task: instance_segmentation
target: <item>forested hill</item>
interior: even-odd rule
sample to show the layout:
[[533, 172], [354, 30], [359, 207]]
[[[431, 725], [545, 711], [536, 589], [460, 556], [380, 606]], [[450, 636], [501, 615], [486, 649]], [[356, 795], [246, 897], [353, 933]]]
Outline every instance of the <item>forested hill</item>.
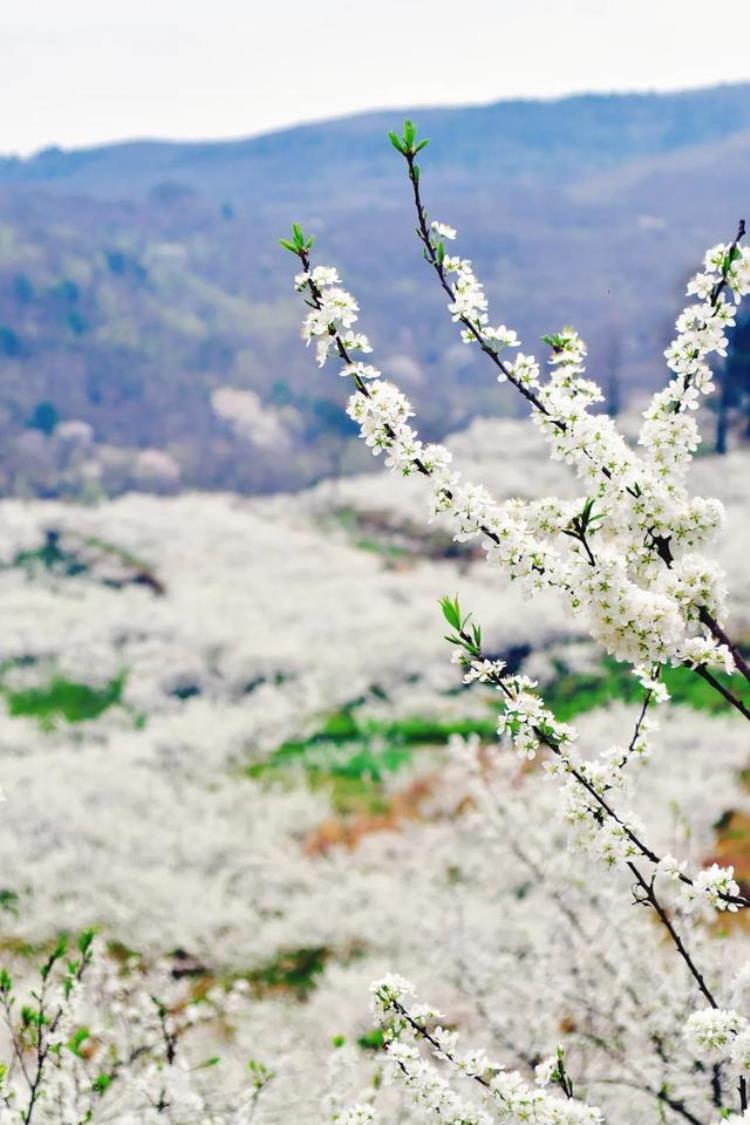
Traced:
[[[633, 161], [672, 156], [682, 150], [723, 141], [730, 135], [750, 131], [750, 83], [668, 95], [578, 96], [556, 101], [515, 100], [481, 107], [415, 110], [422, 132], [434, 141], [429, 161], [435, 181], [476, 190], [479, 176], [486, 186], [511, 181], [533, 182], [551, 178], [568, 182]], [[165, 181], [177, 182], [218, 202], [229, 201], [235, 205], [264, 204], [272, 199], [298, 205], [308, 199], [318, 203], [333, 199], [354, 204], [365, 197], [379, 198], [379, 186], [397, 184], [400, 169], [383, 142], [386, 132], [405, 115], [392, 111], [363, 114], [237, 141], [196, 143], [135, 141], [71, 151], [49, 148], [26, 160], [0, 160], [0, 181], [118, 200], [141, 200]]]
[[[404, 113], [365, 114], [239, 141], [210, 143], [130, 142], [68, 152], [50, 148], [27, 160], [0, 158], [0, 486], [46, 492], [89, 486], [115, 490], [156, 480], [256, 491], [293, 486], [358, 461], [340, 406], [347, 389], [331, 370], [318, 371], [298, 340], [299, 304], [288, 287], [292, 264], [276, 241], [295, 218], [317, 234], [319, 259], [339, 264], [362, 306], [363, 326], [376, 346], [378, 364], [400, 381], [418, 405], [423, 426], [432, 437], [455, 428], [473, 414], [511, 412], [516, 405], [472, 351], [461, 346], [419, 254], [401, 160], [385, 138]], [[543, 333], [572, 321], [591, 341], [592, 370], [620, 397], [663, 379], [661, 352], [680, 300], [680, 287], [708, 244], [730, 237], [740, 216], [750, 211], [750, 83], [668, 95], [581, 96], [557, 101], [513, 101], [483, 107], [419, 110], [412, 115], [432, 142], [424, 155], [424, 192], [434, 216], [459, 227], [461, 248], [484, 277], [496, 318], [518, 328], [529, 351]]]

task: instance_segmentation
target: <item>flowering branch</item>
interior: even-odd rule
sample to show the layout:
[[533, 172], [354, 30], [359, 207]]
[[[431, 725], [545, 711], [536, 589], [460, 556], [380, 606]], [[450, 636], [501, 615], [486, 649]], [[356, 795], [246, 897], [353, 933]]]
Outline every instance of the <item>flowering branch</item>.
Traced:
[[[480, 682], [492, 684], [505, 697], [505, 707], [498, 724], [498, 733], [507, 734], [522, 756], [533, 759], [538, 745], [543, 745], [553, 753], [560, 764], [560, 771], [574, 780], [592, 799], [599, 812], [594, 816], [599, 828], [607, 818], [616, 826], [622, 838], [656, 868], [664, 869], [677, 880], [697, 893], [707, 893], [718, 908], [733, 911], [750, 906], [750, 899], [740, 893], [730, 868], [712, 871], [712, 883], [704, 886], [674, 866], [670, 857], [661, 857], [641, 839], [640, 833], [618, 815], [605, 795], [618, 784], [617, 771], [622, 767], [622, 756], [617, 752], [611, 761], [598, 768], [582, 760], [575, 761], [569, 748], [576, 736], [574, 729], [559, 721], [532, 690], [534, 682], [523, 676], [505, 675], [503, 662], [489, 660], [483, 653], [481, 627], [462, 614], [458, 600], [445, 597], [441, 602], [443, 616], [453, 632], [445, 638], [457, 648], [457, 661], [465, 670], [464, 683]], [[646, 707], [639, 714], [630, 747], [635, 746], [642, 727]], [[621, 858], [628, 860], [633, 853], [627, 847]]]
[[679, 934], [672, 923], [665, 909], [657, 897], [654, 888], [655, 874], [650, 880], [646, 880], [643, 875], [632, 861], [628, 861], [628, 865], [635, 878], [639, 893], [634, 892], [635, 901], [642, 905], [649, 905], [655, 910], [660, 920], [666, 929], [680, 956], [685, 963], [697, 984], [698, 988], [707, 1000], [712, 1008], [717, 1009], [718, 1005], [706, 983], [703, 975], [697, 967]]
[[[611, 483], [622, 477], [621, 488], [637, 501], [644, 495], [644, 485], [633, 476], [635, 467], [612, 431], [607, 434], [608, 441], [600, 449], [576, 438], [581, 426], [581, 396], [567, 394], [551, 400], [538, 383], [539, 368], [533, 358], [519, 354], [514, 364], [501, 358], [498, 348], [519, 345], [516, 333], [501, 326], [497, 330], [488, 326], [487, 298], [468, 261], [446, 257], [444, 239], [455, 239], [456, 231], [437, 221], [430, 224], [420, 189], [420, 169], [416, 156], [428, 141], [417, 141], [414, 125], [407, 120], [402, 138], [391, 133], [391, 142], [406, 160], [417, 218], [417, 234], [423, 246], [423, 253], [448, 297], [453, 319], [461, 324], [464, 342], [476, 342], [499, 371], [499, 381], [509, 381], [542, 419], [542, 429], [557, 432], [557, 445], [573, 457], [587, 461]], [[707, 274], [698, 274], [687, 289], [707, 302], [687, 310], [677, 323], [681, 334], [666, 352], [671, 367], [677, 372], [677, 379], [655, 399], [646, 416], [653, 430], [665, 411], [674, 415], [695, 407], [697, 393], [712, 390], [711, 374], [703, 358], [713, 350], [725, 355], [722, 328], [734, 323], [730, 306], [722, 296], [728, 286], [737, 300], [750, 290], [750, 258], [738, 246], [745, 234], [745, 222], [741, 219], [734, 240], [727, 246], [720, 244], [706, 255]], [[729, 650], [737, 668], [750, 683], [750, 667], [735, 643], [731, 641], [706, 604], [699, 607], [699, 618], [717, 642]], [[586, 349], [567, 332], [544, 337], [553, 349], [553, 362], [582, 361]], [[652, 548], [669, 568], [673, 562], [669, 535], [657, 534], [652, 529], [648, 537]], [[642, 434], [642, 443], [660, 448], [661, 435]], [[448, 278], [451, 273], [458, 275], [454, 285]], [[738, 708], [749, 719], [747, 708]]]
[[[621, 554], [616, 541], [594, 551], [592, 541], [603, 542], [602, 531], [609, 524], [622, 525], [621, 489], [589, 498], [579, 510], [575, 503], [552, 500], [524, 504], [513, 500], [500, 507], [483, 488], [463, 481], [452, 468], [450, 452], [441, 445], [424, 445], [408, 422], [414, 415], [406, 396], [382, 378], [377, 368], [354, 358], [356, 352], [372, 351], [367, 337], [352, 328], [357, 321], [357, 301], [339, 286], [339, 275], [333, 268], [310, 265], [311, 244], [297, 225], [293, 229], [293, 240], [281, 240], [300, 260], [304, 271], [295, 278], [295, 288], [306, 293], [310, 311], [303, 326], [303, 335], [308, 343], [315, 339], [319, 363], [323, 365], [332, 349], [343, 362], [342, 375], [353, 378], [356, 393], [349, 399], [349, 413], [376, 454], [387, 450], [387, 466], [405, 475], [417, 472], [431, 480], [435, 514], [452, 518], [458, 540], [480, 535], [484, 538], [488, 561], [504, 567], [532, 593], [550, 586], [562, 591], [575, 614], [585, 610], [591, 618], [591, 632], [611, 652], [634, 663], [685, 662], [749, 720], [750, 708], [705, 670], [711, 661], [730, 667], [733, 657], [727, 648], [694, 633], [699, 606], [722, 601], [721, 577], [714, 565], [694, 555], [671, 561], [667, 575], [652, 572], [637, 539], [643, 535], [643, 490], [625, 490], [632, 509], [624, 513], [624, 527], [616, 527], [624, 542]], [[551, 336], [556, 370], [552, 388], [563, 388], [557, 398], [577, 404], [592, 397], [591, 384], [577, 376], [582, 349], [574, 333]], [[679, 517], [682, 537], [690, 547], [707, 538], [722, 518], [720, 506], [713, 502], [684, 500]], [[596, 447], [602, 419], [588, 418], [594, 429], [578, 426], [575, 447], [590, 458], [589, 446]], [[616, 434], [609, 462], [613, 472], [632, 473], [632, 456]], [[549, 539], [556, 535], [575, 544], [566, 554], [562, 554]], [[526, 379], [534, 365], [524, 364]], [[656, 534], [649, 516], [649, 536]]]
[[[407, 400], [390, 385], [379, 380], [380, 373], [374, 366], [354, 360], [353, 351], [371, 352], [369, 341], [363, 334], [340, 330], [339, 325], [345, 329], [355, 322], [358, 307], [351, 296], [344, 291], [333, 287], [339, 280], [337, 272], [327, 267], [311, 268], [310, 253], [314, 239], [307, 239], [296, 223], [293, 228], [293, 240], [282, 239], [281, 244], [300, 259], [304, 271], [295, 278], [295, 288], [309, 291], [308, 303], [314, 311], [305, 321], [304, 334], [308, 340], [318, 336], [318, 360], [322, 365], [332, 345], [344, 364], [341, 374], [352, 378], [357, 392], [368, 405], [359, 409], [350, 402], [350, 414], [361, 422], [368, 442], [376, 454], [383, 448], [391, 451], [394, 467], [398, 467], [405, 476], [414, 471], [435, 479], [435, 496], [438, 509], [449, 510], [457, 499], [446, 478], [446, 470], [451, 458], [448, 451], [437, 445], [423, 447], [416, 434], [405, 422], [413, 413]], [[497, 547], [501, 545], [502, 533], [481, 521], [472, 520], [472, 532], [481, 534]], [[529, 562], [529, 570], [539, 575], [545, 574], [538, 552]], [[469, 484], [466, 489], [474, 500], [486, 500], [483, 491]], [[373, 380], [369, 387], [365, 380]]]
[[[405, 1033], [429, 1046], [436, 1058], [448, 1064], [452, 1073], [468, 1079], [479, 1089], [483, 1104], [501, 1109], [502, 1121], [515, 1125], [530, 1121], [560, 1125], [602, 1125], [603, 1117], [599, 1109], [584, 1104], [573, 1097], [573, 1087], [564, 1065], [564, 1055], [559, 1049], [556, 1056], [537, 1066], [535, 1086], [530, 1086], [517, 1072], [508, 1072], [485, 1056], [483, 1051], [458, 1052], [458, 1035], [439, 1025], [431, 1027], [440, 1017], [439, 1013], [426, 1004], [409, 1006], [407, 1000], [415, 993], [409, 982], [395, 975], [389, 975], [371, 987], [375, 1017], [384, 1034], [385, 1048], [389, 1058], [418, 1102], [430, 1107], [443, 1120], [459, 1125], [490, 1125], [491, 1119], [471, 1104], [459, 1098], [433, 1067], [423, 1061], [415, 1047], [404, 1041]], [[545, 1088], [552, 1082], [560, 1086], [566, 1100], [551, 1096]]]
[[[432, 515], [450, 519], [456, 541], [482, 537], [489, 563], [500, 567], [529, 594], [556, 588], [570, 613], [583, 616], [590, 636], [618, 660], [630, 662], [646, 692], [628, 745], [609, 749], [589, 760], [574, 752], [575, 730], [555, 718], [525, 675], [508, 675], [502, 662], [485, 658], [480, 628], [462, 615], [457, 599], [442, 602], [466, 682], [489, 682], [504, 697], [498, 725], [523, 757], [532, 758], [543, 745], [548, 752], [544, 772], [563, 779], [563, 816], [572, 830], [574, 846], [589, 849], [609, 866], [619, 865], [632, 875], [635, 902], [654, 910], [682, 964], [708, 1007], [686, 1030], [702, 1050], [703, 1040], [740, 1060], [739, 1103], [745, 1114], [750, 1063], [750, 1020], [719, 1008], [712, 964], [701, 967], [657, 881], [664, 877], [678, 886], [677, 910], [709, 909], [734, 912], [750, 905], [734, 878], [734, 868], [714, 865], [689, 875], [673, 856], [657, 854], [635, 813], [621, 810], [617, 795], [633, 789], [631, 760], [648, 756], [648, 708], [669, 697], [660, 677], [663, 665], [688, 666], [748, 720], [750, 707], [715, 676], [714, 667], [750, 678], [748, 663], [723, 629], [726, 595], [724, 576], [709, 548], [725, 518], [720, 502], [688, 495], [687, 469], [700, 439], [692, 413], [712, 387], [708, 357], [725, 351], [724, 330], [734, 323], [734, 303], [750, 291], [750, 251], [740, 246], [744, 222], [732, 243], [708, 250], [704, 270], [690, 281], [687, 294], [696, 298], [677, 318], [677, 337], [664, 354], [673, 376], [646, 409], [636, 452], [617, 431], [612, 419], [589, 410], [603, 398], [599, 386], [585, 376], [586, 345], [571, 328], [546, 337], [551, 373], [543, 380], [536, 358], [522, 353], [514, 330], [489, 324], [486, 297], [469, 261], [445, 253], [457, 232], [429, 219], [422, 200], [417, 155], [426, 145], [409, 121], [402, 136], [390, 138], [407, 163], [424, 255], [449, 299], [449, 310], [466, 343], [476, 343], [490, 358], [501, 381], [510, 381], [531, 407], [531, 418], [551, 447], [551, 458], [571, 465], [585, 485], [584, 500], [495, 501], [485, 489], [460, 479], [444, 446], [423, 443], [410, 423], [415, 414], [403, 393], [360, 357], [372, 351], [367, 337], [354, 329], [360, 308], [333, 268], [311, 265], [312, 242], [297, 225], [283, 245], [299, 259], [303, 271], [294, 279], [308, 306], [302, 337], [315, 348], [321, 367], [333, 353], [355, 386], [346, 409], [374, 454], [384, 453], [388, 468], [405, 476], [417, 473], [430, 480]], [[564, 1097], [549, 1104], [517, 1076], [504, 1076], [477, 1053], [458, 1055], [453, 1034], [431, 1024], [436, 1013], [406, 1004], [400, 984], [391, 995], [386, 981], [375, 997], [386, 1019], [388, 1056], [418, 1102], [441, 1120], [483, 1125], [495, 1120], [459, 1097], [414, 1046], [401, 1042], [402, 1032], [415, 1037], [455, 1073], [471, 1079], [477, 1097], [493, 1098], [501, 1077], [513, 1077], [520, 1101], [504, 1103], [500, 1120], [601, 1121], [601, 1116], [576, 1102], [564, 1063], [547, 1068], [546, 1079], [556, 1081]], [[685, 1120], [699, 1122], [685, 1102], [648, 1076], [640, 1087]], [[367, 1106], [357, 1105], [340, 1120], [348, 1125], [376, 1120]], [[723, 1054], [711, 1075], [713, 1104], [721, 1107]], [[661, 1029], [652, 1036], [659, 1068], [670, 1060]], [[586, 1021], [601, 1016], [601, 1005], [587, 1006]]]

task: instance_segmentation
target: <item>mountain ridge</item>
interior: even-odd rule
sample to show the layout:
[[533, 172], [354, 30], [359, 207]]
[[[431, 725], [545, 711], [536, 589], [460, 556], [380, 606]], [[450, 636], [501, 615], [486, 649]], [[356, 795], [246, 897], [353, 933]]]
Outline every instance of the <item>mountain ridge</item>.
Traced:
[[[347, 387], [326, 368], [319, 372], [298, 339], [302, 307], [289, 285], [294, 266], [276, 241], [294, 219], [318, 235], [319, 260], [335, 263], [362, 306], [362, 326], [376, 345], [375, 360], [414, 400], [425, 436], [436, 438], [480, 415], [517, 413], [519, 405], [460, 341], [420, 256], [404, 168], [384, 135], [399, 115], [380, 110], [232, 142], [148, 142], [148, 160], [139, 141], [0, 163], [0, 487], [48, 495], [94, 487], [110, 492], [145, 484], [143, 467], [169, 469], [159, 488], [185, 485], [256, 492], [295, 487], [328, 474], [362, 467], [364, 454], [343, 411]], [[517, 327], [527, 350], [540, 351], [543, 333], [573, 322], [590, 342], [591, 372], [621, 401], [664, 380], [663, 353], [687, 275], [698, 267], [705, 247], [732, 236], [739, 216], [750, 217], [750, 87], [749, 82], [671, 94], [592, 95], [420, 111], [415, 118], [432, 143], [424, 155], [424, 193], [432, 215], [459, 228], [458, 252], [474, 259], [496, 319]], [[90, 431], [85, 448], [71, 452], [69, 432], [81, 433]]]
[[[459, 149], [460, 158], [478, 158], [480, 148], [491, 148], [492, 135], [462, 137], [460, 126], [468, 121], [504, 130], [503, 135], [530, 151], [545, 146], [559, 159], [562, 147], [553, 134], [577, 118], [588, 138], [588, 148], [606, 138], [632, 142], [623, 155], [641, 155], [646, 151], [674, 151], [686, 142], [701, 143], [750, 128], [750, 82], [663, 93], [579, 94], [553, 99], [507, 99], [476, 106], [441, 106], [410, 110], [373, 110], [233, 139], [184, 141], [154, 138], [134, 139], [69, 149], [52, 146], [28, 157], [0, 156], [0, 183], [37, 183], [53, 187], [66, 185], [111, 162], [122, 170], [131, 160], [150, 161], [153, 174], [184, 171], [193, 164], [192, 178], [205, 189], [198, 167], [201, 162], [226, 164], [245, 159], [268, 160], [292, 148], [307, 157], [328, 140], [344, 139], [354, 146], [353, 156], [367, 155], [379, 153], [384, 166], [390, 154], [383, 144], [386, 132], [407, 113], [418, 118], [423, 135], [437, 128], [437, 139], [442, 147], [434, 158], [438, 168], [455, 160], [455, 143], [465, 147]], [[690, 113], [690, 127], [685, 125], [685, 112]]]

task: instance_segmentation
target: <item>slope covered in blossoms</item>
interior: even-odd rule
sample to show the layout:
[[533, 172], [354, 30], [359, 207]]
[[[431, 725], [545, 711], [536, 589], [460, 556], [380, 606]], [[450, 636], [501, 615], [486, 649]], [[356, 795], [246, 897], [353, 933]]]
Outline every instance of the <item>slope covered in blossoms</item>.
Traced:
[[[577, 723], [582, 743], [599, 748], [632, 723], [636, 705], [625, 700], [589, 710], [583, 687], [599, 660], [571, 617], [546, 592], [529, 603], [470, 550], [424, 524], [427, 500], [422, 482], [373, 475], [324, 483], [305, 493], [249, 502], [229, 495], [130, 496], [96, 507], [4, 501], [0, 535], [0, 611], [4, 625], [0, 668], [1, 842], [4, 865], [0, 942], [9, 958], [26, 945], [43, 948], [62, 930], [100, 927], [100, 939], [174, 967], [176, 949], [217, 987], [247, 982], [230, 1006], [233, 1038], [221, 1047], [230, 1069], [258, 1055], [277, 1073], [257, 1103], [255, 1123], [324, 1122], [359, 1096], [382, 1066], [363, 1000], [371, 980], [398, 966], [464, 1035], [522, 1071], [554, 1052], [561, 1034], [590, 1097], [615, 1125], [632, 1125], [665, 1082], [681, 1098], [701, 1099], [704, 1083], [679, 1043], [667, 1039], [656, 1056], [651, 1039], [690, 1003], [690, 981], [654, 939], [652, 920], [631, 905], [622, 873], [605, 889], [589, 881], [586, 863], [566, 853], [551, 786], [511, 754], [486, 792], [469, 766], [463, 739], [492, 741], [495, 718], [491, 696], [463, 691], [441, 635], [438, 599], [459, 589], [483, 623], [487, 650], [555, 686], [563, 673], [580, 686]], [[682, 705], [669, 709], [638, 812], [652, 828], [654, 846], [698, 866], [714, 858], [721, 818], [750, 813], [740, 774], [749, 764], [741, 718]], [[565, 468], [542, 459], [542, 436], [518, 423], [479, 422], [451, 443], [460, 468], [500, 497], [576, 496], [576, 483]], [[747, 499], [748, 455], [698, 459], [692, 478], [697, 490], [724, 499], [732, 527]], [[750, 628], [750, 585], [744, 540], [734, 533], [718, 546], [732, 592], [731, 623], [736, 636]], [[740, 930], [724, 925], [722, 942], [706, 927], [701, 938], [716, 976], [731, 978], [740, 957]], [[609, 1087], [607, 1061], [595, 1044], [604, 1037], [639, 1061], [631, 1092]], [[392, 1092], [393, 1121], [422, 1120], [396, 1089]], [[648, 941], [649, 959], [634, 955]]]

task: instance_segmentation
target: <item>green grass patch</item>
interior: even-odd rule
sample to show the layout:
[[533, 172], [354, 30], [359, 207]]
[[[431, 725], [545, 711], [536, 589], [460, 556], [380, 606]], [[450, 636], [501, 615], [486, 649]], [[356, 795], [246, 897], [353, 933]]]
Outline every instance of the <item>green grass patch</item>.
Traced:
[[273, 751], [264, 761], [251, 764], [246, 769], [247, 776], [257, 779], [277, 780], [301, 769], [312, 788], [325, 787], [330, 793], [334, 807], [338, 812], [347, 813], [363, 809], [374, 814], [387, 810], [383, 784], [387, 776], [394, 774], [411, 762], [417, 749], [445, 745], [452, 735], [478, 734], [484, 738], [495, 737], [496, 722], [492, 714], [480, 719], [441, 720], [415, 716], [394, 720], [385, 720], [360, 716], [353, 705], [331, 714], [314, 734], [305, 739], [286, 742]]
[[[451, 719], [441, 719], [415, 715], [392, 719], [369, 717], [360, 713], [361, 699], [329, 715], [310, 737], [281, 743], [265, 760], [248, 765], [244, 773], [252, 779], [286, 781], [301, 773], [310, 787], [327, 789], [336, 812], [347, 814], [364, 810], [375, 815], [387, 811], [385, 780], [413, 761], [418, 750], [444, 746], [453, 735], [477, 735], [488, 743], [496, 740], [496, 703], [490, 701], [486, 716]], [[628, 666], [606, 657], [597, 667], [585, 673], [567, 671], [561, 663], [557, 677], [541, 689], [546, 703], [560, 721], [569, 722], [581, 714], [619, 700], [637, 707], [643, 699], [643, 689]], [[731, 713], [732, 707], [702, 679], [688, 668], [666, 668], [662, 676], [674, 703], [714, 714]], [[716, 678], [736, 693], [739, 689], [735, 680], [717, 671]]]
[[52, 730], [62, 721], [73, 724], [96, 719], [112, 706], [124, 706], [123, 695], [126, 675], [122, 673], [101, 687], [93, 687], [88, 684], [58, 676], [53, 677], [48, 684], [15, 690], [0, 684], [0, 695], [4, 696], [10, 716], [25, 717], [35, 719], [44, 730]]
[[372, 538], [364, 537], [354, 540], [354, 546], [360, 550], [376, 554], [387, 559], [391, 559], [396, 560], [410, 557], [411, 552], [404, 547], [394, 544], [379, 541]]
[[255, 993], [260, 997], [275, 992], [287, 993], [300, 1000], [305, 1000], [317, 985], [318, 980], [331, 956], [331, 951], [322, 945], [282, 951], [260, 967], [236, 975], [248, 982]]
[[[643, 697], [642, 688], [628, 665], [622, 664], [607, 656], [602, 662], [599, 670], [588, 673], [561, 672], [543, 691], [545, 701], [557, 718], [564, 722], [570, 721], [577, 715], [605, 705], [615, 700], [637, 704]], [[714, 714], [730, 713], [733, 709], [713, 688], [690, 669], [666, 667], [661, 675], [674, 704], [687, 706]], [[737, 678], [717, 671], [714, 677], [736, 694], [739, 693]]]

